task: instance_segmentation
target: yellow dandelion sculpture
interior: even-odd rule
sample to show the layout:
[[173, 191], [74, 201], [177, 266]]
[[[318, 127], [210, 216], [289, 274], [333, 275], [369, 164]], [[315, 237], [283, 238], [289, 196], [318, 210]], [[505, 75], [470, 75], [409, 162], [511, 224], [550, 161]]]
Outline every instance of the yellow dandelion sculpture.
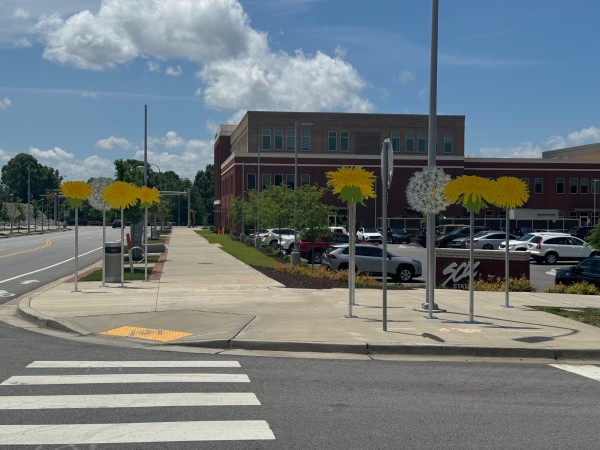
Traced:
[[155, 188], [151, 188], [144, 186], [138, 189], [138, 196], [140, 203], [143, 208], [147, 208], [152, 206], [154, 204], [160, 204], [160, 195], [159, 191]]
[[138, 187], [130, 183], [118, 181], [105, 188], [102, 192], [102, 196], [105, 202], [113, 209], [124, 209], [135, 205], [138, 200]]
[[61, 194], [66, 198], [68, 203], [71, 208], [80, 208], [85, 200], [90, 196], [93, 190], [92, 186], [83, 181], [69, 181], [61, 183], [60, 188]]
[[364, 205], [364, 200], [376, 197], [374, 190], [374, 185], [375, 177], [373, 173], [360, 167], [342, 167], [334, 171], [326, 173], [328, 179], [327, 186], [332, 188], [334, 194], [339, 194], [342, 201], [352, 204], [357, 203]]
[[487, 202], [493, 203], [497, 195], [492, 181], [482, 177], [465, 175], [452, 180], [447, 184], [444, 194], [452, 203], [462, 203], [470, 212], [479, 212], [483, 207], [487, 206]]
[[509, 177], [505, 176], [499, 178], [493, 182], [494, 189], [497, 193], [497, 197], [494, 202], [495, 206], [506, 208], [514, 208], [522, 206], [529, 199], [529, 194], [527, 186], [523, 181], [515, 177]]

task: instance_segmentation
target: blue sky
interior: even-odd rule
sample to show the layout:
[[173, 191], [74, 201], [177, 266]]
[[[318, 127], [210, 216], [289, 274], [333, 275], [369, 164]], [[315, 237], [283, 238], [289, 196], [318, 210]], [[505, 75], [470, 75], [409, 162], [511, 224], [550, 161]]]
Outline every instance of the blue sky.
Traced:
[[[21, 151], [33, 155], [42, 164], [57, 168], [66, 180], [85, 180], [93, 176], [113, 176], [115, 158], [143, 158], [144, 105], [148, 105], [148, 161], [189, 179], [211, 162], [213, 138], [219, 123], [237, 123], [246, 110], [288, 110], [427, 114], [429, 105], [429, 70], [431, 0], [239, 0], [1, 0], [0, 15], [0, 166]], [[438, 113], [466, 115], [466, 154], [482, 157], [540, 157], [543, 150], [600, 142], [600, 89], [596, 29], [600, 13], [600, 4], [594, 0], [557, 0], [550, 2], [515, 0], [492, 2], [477, 0], [440, 0], [439, 22]]]

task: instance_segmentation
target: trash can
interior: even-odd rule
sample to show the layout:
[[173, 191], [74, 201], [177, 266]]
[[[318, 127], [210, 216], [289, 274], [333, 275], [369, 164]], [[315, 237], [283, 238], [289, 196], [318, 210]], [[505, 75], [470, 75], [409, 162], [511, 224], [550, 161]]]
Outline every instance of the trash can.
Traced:
[[121, 262], [122, 242], [105, 242], [105, 282], [120, 283], [122, 282]]

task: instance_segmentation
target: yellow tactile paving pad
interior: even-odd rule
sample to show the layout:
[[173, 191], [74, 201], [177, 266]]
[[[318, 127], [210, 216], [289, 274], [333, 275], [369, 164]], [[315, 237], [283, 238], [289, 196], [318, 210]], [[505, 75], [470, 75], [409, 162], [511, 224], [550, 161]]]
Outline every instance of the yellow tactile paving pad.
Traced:
[[179, 339], [190, 335], [193, 333], [174, 331], [170, 330], [156, 329], [138, 327], [128, 326], [125, 326], [116, 328], [99, 333], [102, 334], [116, 336], [150, 340], [163, 342], [167, 342]]

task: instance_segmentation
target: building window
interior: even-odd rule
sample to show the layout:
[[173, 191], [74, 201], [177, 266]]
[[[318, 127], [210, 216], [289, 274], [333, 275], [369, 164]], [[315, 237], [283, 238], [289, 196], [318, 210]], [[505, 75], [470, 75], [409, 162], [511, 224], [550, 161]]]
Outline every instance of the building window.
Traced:
[[576, 178], [571, 178], [570, 181], [570, 191], [569, 189], [570, 194], [577, 194], [578, 192], [578, 179]]
[[598, 194], [600, 191], [600, 180], [598, 179], [592, 179], [592, 194]]
[[283, 184], [283, 175], [281, 174], [275, 174], [274, 177], [274, 185], [278, 186]]
[[502, 219], [505, 219], [506, 217], [506, 209], [504, 208], [500, 209], [499, 209], [498, 213], [498, 217]]
[[295, 179], [295, 174], [287, 174], [286, 177], [286, 181], [288, 188], [293, 189], [294, 189]]
[[529, 187], [530, 181], [530, 179], [526, 177], [527, 178], [521, 178], [521, 180], [525, 185], [528, 192], [530, 191], [530, 185]]
[[270, 150], [271, 148], [271, 134], [270, 129], [263, 129], [262, 134], [262, 149], [265, 150]]
[[256, 188], [256, 174], [254, 173], [249, 173], [247, 174], [246, 189], [249, 190], [255, 190]]
[[400, 132], [392, 132], [391, 135], [391, 142], [393, 150], [393, 152], [397, 153], [400, 152], [400, 140], [401, 136]]
[[301, 151], [309, 151], [310, 149], [310, 130], [302, 130], [301, 133]]
[[485, 217], [486, 219], [490, 219], [493, 218], [493, 210], [489, 209], [486, 209], [485, 212]]
[[427, 152], [427, 136], [426, 132], [419, 132], [418, 135], [418, 152], [423, 153]]
[[564, 194], [564, 190], [565, 186], [564, 182], [564, 178], [557, 178], [556, 181], [556, 193], [559, 194]]
[[271, 185], [271, 174], [262, 174], [261, 177], [262, 181], [262, 185], [261, 189], [265, 189]]
[[572, 219], [576, 219], [577, 217], [577, 212], [574, 210], [569, 210], [569, 218]]
[[349, 132], [345, 131], [341, 131], [340, 134], [340, 151], [346, 152], [349, 151]]
[[559, 210], [558, 213], [558, 218], [560, 219], [564, 219], [564, 212], [563, 210]]
[[405, 143], [406, 153], [410, 153], [414, 152], [414, 133], [412, 132], [407, 132], [405, 135]]
[[274, 150], [282, 150], [283, 148], [283, 131], [281, 130], [274, 130]]
[[588, 194], [589, 192], [589, 179], [586, 178], [582, 178], [580, 181], [580, 193], [583, 194]]
[[296, 144], [295, 139], [295, 131], [293, 130], [290, 130], [286, 131], [286, 149], [290, 151], [294, 151], [295, 149]]
[[328, 134], [328, 151], [336, 151], [337, 149], [337, 132], [335, 131], [329, 131]]
[[444, 153], [453, 153], [453, 135], [450, 133], [444, 133]]
[[306, 185], [310, 185], [310, 174], [301, 174], [301, 186]]
[[534, 181], [534, 194], [542, 194], [543, 192], [543, 179], [541, 178], [535, 178]]

